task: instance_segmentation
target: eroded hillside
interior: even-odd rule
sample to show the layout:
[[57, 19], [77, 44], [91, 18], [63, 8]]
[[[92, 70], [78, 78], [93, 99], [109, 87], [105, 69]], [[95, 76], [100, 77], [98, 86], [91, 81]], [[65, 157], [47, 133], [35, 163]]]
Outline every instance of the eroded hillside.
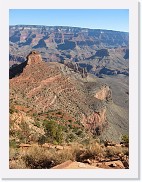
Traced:
[[[120, 111], [124, 109], [121, 108], [118, 110], [113, 111], [115, 107], [121, 107], [116, 105], [118, 103], [113, 103], [112, 96], [112, 92], [109, 86], [98, 79], [89, 74], [83, 75], [83, 71], [73, 69], [64, 64], [58, 63], [47, 63], [43, 61], [41, 56], [38, 52], [34, 51], [27, 56], [27, 61], [17, 66], [10, 69], [10, 108], [12, 108], [18, 112], [22, 113], [23, 112], [31, 117], [35, 116], [34, 120], [38, 120], [39, 126], [40, 128], [41, 126], [40, 120], [50, 119], [54, 119], [56, 123], [66, 126], [76, 127], [85, 130], [94, 135], [101, 136], [103, 137], [103, 131], [108, 132], [113, 134], [116, 129], [109, 127], [108, 123], [119, 123], [120, 127], [122, 127], [118, 117], [114, 118], [115, 116], [119, 115], [124, 119], [123, 123], [127, 123], [127, 117], [123, 118]], [[124, 130], [117, 132], [117, 136], [114, 135], [113, 139], [118, 141], [122, 133], [127, 133], [128, 128], [127, 126]], [[112, 112], [113, 118], [106, 113]], [[106, 136], [109, 138], [111, 134]], [[114, 121], [110, 119], [116, 119]]]
[[[106, 77], [98, 78], [88, 73], [87, 69], [80, 67], [80, 65], [76, 63], [66, 62], [63, 64], [55, 62], [44, 62], [41, 55], [38, 51], [33, 51], [26, 57], [26, 61], [11, 68], [9, 73], [10, 81], [10, 105], [9, 109], [10, 113], [10, 159], [10, 168], [19, 169], [44, 169], [54, 168], [52, 169], [72, 168], [76, 169], [81, 168], [86, 168], [95, 169], [99, 168], [110, 169], [129, 169], [129, 152], [128, 148], [129, 144], [128, 131], [128, 102], [127, 81], [122, 83], [123, 77]], [[120, 99], [119, 92], [124, 96], [123, 101]], [[121, 85], [121, 91], [115, 87], [120, 85]], [[120, 142], [120, 144], [116, 144], [115, 142]]]

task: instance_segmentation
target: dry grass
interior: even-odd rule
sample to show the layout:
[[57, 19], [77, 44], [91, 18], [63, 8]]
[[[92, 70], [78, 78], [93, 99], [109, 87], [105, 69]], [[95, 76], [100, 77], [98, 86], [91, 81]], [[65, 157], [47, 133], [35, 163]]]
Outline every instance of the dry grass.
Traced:
[[79, 151], [81, 152], [77, 153], [76, 157], [77, 161], [80, 161], [81, 162], [85, 160], [86, 159], [95, 159], [97, 156], [104, 155], [105, 152], [104, 147], [102, 147], [99, 143], [95, 142], [94, 143], [87, 145], [88, 146], [81, 151], [83, 152]]
[[109, 157], [118, 156], [121, 154], [122, 155], [129, 155], [129, 151], [128, 148], [124, 147], [126, 148], [121, 147], [109, 146], [110, 147], [106, 147], [105, 152], [105, 157]]
[[45, 149], [35, 146], [31, 148], [30, 148], [25, 155], [24, 157], [23, 155], [23, 159], [25, 162], [26, 166], [32, 168], [30, 169], [35, 169], [50, 168], [52, 164], [52, 155], [48, 150], [46, 151]]
[[20, 152], [18, 153], [16, 149], [11, 149], [10, 154], [10, 168], [15, 169], [21, 169], [25, 168], [30, 169], [47, 169], [51, 168], [68, 160], [83, 162], [87, 159], [97, 159], [101, 158], [106, 159], [116, 156], [124, 156], [129, 154], [128, 149], [128, 148], [112, 146], [106, 147], [95, 141], [94, 142], [90, 142], [88, 145], [84, 145], [76, 143], [71, 143], [70, 146], [66, 147], [65, 146], [63, 150], [58, 150], [55, 148], [51, 149], [45, 148], [43, 148], [37, 145], [30, 148], [24, 153]]
[[9, 160], [13, 160], [17, 158], [19, 154], [18, 150], [14, 148], [10, 148], [9, 153]]
[[36, 147], [32, 147], [23, 158], [25, 162], [27, 167], [29, 167], [33, 169], [47, 169], [62, 163], [68, 160], [70, 160], [74, 161], [75, 159], [75, 148], [70, 150], [64, 149], [66, 150], [61, 150], [57, 151], [56, 149], [45, 149], [40, 147], [34, 146]]
[[12, 169], [24, 169], [28, 168], [26, 165], [24, 160], [22, 159], [22, 155], [20, 153], [19, 149], [11, 148], [10, 147], [9, 156], [9, 160], [10, 160], [9, 164], [9, 168]]
[[30, 168], [26, 166], [25, 161], [21, 158], [17, 159], [19, 160], [13, 160], [9, 162], [9, 168], [12, 169], [26, 169]]

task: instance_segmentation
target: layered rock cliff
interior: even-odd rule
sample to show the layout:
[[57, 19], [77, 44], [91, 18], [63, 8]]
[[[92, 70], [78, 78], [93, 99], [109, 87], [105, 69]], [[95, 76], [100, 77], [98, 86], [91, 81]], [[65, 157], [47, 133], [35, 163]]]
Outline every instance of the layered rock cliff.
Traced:
[[109, 30], [91, 29], [85, 28], [56, 26], [50, 27], [46, 26], [26, 25], [21, 25], [17, 26], [9, 26], [9, 38], [10, 42], [9, 47], [10, 56], [9, 54], [10, 67], [14, 64], [19, 64], [22, 62], [26, 61], [26, 57], [28, 53], [34, 49], [40, 52], [44, 61], [51, 62], [61, 62], [65, 60], [68, 60], [72, 62], [76, 62], [82, 67], [86, 69], [90, 73], [94, 74], [99, 77], [103, 75], [117, 75], [121, 74], [129, 76], [129, 33]]

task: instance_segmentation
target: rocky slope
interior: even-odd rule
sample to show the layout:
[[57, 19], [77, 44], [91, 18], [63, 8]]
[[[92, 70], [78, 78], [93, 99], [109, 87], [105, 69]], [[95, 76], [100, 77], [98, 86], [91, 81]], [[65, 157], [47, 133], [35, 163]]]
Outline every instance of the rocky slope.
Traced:
[[[39, 120], [38, 124], [39, 123], [46, 118], [54, 119], [55, 122], [59, 124], [74, 127], [83, 128], [87, 131], [92, 133], [93, 135], [97, 135], [115, 140], [119, 140], [122, 134], [128, 133], [127, 118], [128, 117], [124, 118], [122, 114], [124, 110], [119, 106], [112, 102], [112, 92], [109, 86], [105, 84], [97, 78], [95, 78], [89, 74], [83, 74], [82, 75], [83, 71], [75, 70], [67, 66], [67, 65], [55, 62], [51, 62], [47, 63], [43, 61], [41, 56], [37, 51], [32, 51], [27, 57], [27, 61], [21, 64], [10, 69], [10, 100], [11, 118], [15, 112], [25, 113], [30, 117], [34, 115], [38, 116], [33, 120]], [[119, 125], [114, 129], [113, 124], [108, 126], [108, 123], [116, 123]], [[120, 130], [124, 122], [126, 129]], [[105, 129], [106, 135], [103, 135], [103, 131]], [[39, 130], [39, 134], [41, 134], [42, 130]], [[122, 120], [121, 124], [120, 119], [121, 116]], [[117, 129], [117, 135], [115, 134]], [[113, 135], [113, 138], [109, 137]], [[117, 110], [118, 106], [120, 109]], [[40, 123], [38, 127], [40, 128]], [[107, 113], [111, 112], [111, 114]]]

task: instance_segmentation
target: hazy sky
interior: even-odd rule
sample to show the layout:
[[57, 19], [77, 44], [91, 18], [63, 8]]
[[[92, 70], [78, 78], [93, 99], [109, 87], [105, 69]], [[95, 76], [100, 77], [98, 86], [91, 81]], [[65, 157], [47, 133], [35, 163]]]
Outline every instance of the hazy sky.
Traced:
[[93, 9], [42, 9], [11, 9], [9, 12], [9, 19], [10, 25], [37, 25], [58, 26], [67, 26], [82, 27], [87, 28], [100, 29], [115, 30], [128, 32], [129, 30], [129, 10], [123, 9]]

